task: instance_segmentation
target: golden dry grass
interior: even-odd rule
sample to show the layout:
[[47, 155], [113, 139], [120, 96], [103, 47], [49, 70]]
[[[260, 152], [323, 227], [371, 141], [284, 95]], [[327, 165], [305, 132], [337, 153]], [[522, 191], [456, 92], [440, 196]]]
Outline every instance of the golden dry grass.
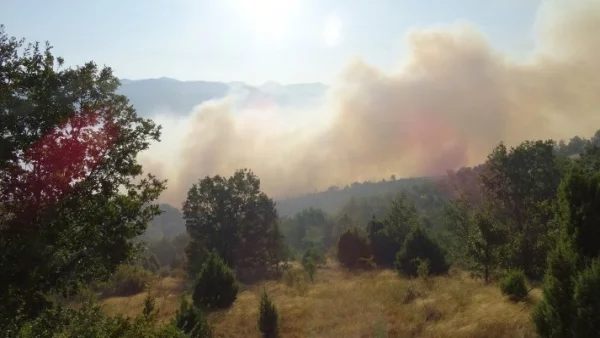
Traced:
[[[429, 287], [421, 281], [399, 278], [393, 271], [376, 271], [357, 273], [347, 272], [332, 264], [319, 270], [315, 282], [270, 281], [241, 291], [234, 305], [229, 309], [210, 314], [209, 320], [216, 337], [260, 337], [257, 327], [258, 306], [262, 289], [266, 289], [278, 307], [280, 319], [280, 331], [283, 337], [482, 337], [535, 337], [534, 330], [530, 320], [531, 308], [539, 297], [539, 292], [534, 292], [527, 302], [513, 303], [502, 296], [495, 285], [485, 285], [462, 274], [433, 278]], [[182, 281], [167, 278], [167, 287], [155, 289], [160, 318], [166, 320], [176, 311], [179, 299], [178, 293], [182, 288]], [[111, 298], [103, 302], [107, 313], [133, 315], [141, 311], [145, 294], [140, 294], [126, 300]], [[116, 310], [126, 304], [124, 311]]]
[[177, 278], [167, 277], [155, 281], [151, 286], [148, 292], [144, 292], [130, 297], [112, 297], [101, 300], [100, 303], [105, 312], [110, 315], [123, 315], [127, 317], [133, 317], [142, 312], [144, 301], [149, 291], [155, 299], [158, 311], [157, 315], [159, 320], [163, 322], [171, 319], [175, 314], [179, 306], [181, 294], [185, 288], [185, 280]]

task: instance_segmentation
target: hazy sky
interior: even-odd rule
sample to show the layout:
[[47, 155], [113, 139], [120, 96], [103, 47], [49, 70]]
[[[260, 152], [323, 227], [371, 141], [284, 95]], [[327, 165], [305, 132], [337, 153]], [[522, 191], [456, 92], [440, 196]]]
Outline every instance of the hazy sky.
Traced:
[[369, 63], [385, 70], [392, 69], [404, 54], [404, 35], [409, 29], [449, 24], [463, 19], [478, 26], [498, 50], [514, 55], [530, 49], [532, 41], [530, 33], [539, 0], [455, 0], [215, 0], [108, 0], [102, 1], [48, 0], [3, 0], [0, 22], [4, 24], [9, 35], [42, 41], [49, 40], [55, 47], [55, 54], [65, 57], [67, 64], [79, 64], [91, 60], [111, 66], [119, 77], [135, 79], [165, 76], [185, 80], [243, 81], [253, 84], [260, 84], [268, 80], [286, 83], [309, 82], [330, 82], [345, 64], [354, 57], [361, 57]]

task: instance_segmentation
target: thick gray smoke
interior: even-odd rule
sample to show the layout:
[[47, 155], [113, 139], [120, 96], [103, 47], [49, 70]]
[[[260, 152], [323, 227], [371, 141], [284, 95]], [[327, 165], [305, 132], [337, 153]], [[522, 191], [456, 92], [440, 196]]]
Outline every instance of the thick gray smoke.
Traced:
[[[379, 179], [395, 174], [399, 176], [429, 175], [481, 162], [500, 140], [512, 145], [525, 139], [568, 138], [576, 134], [589, 136], [600, 127], [600, 47], [600, 1], [545, 1], [540, 8], [534, 31], [536, 45], [526, 59], [514, 60], [494, 50], [484, 35], [474, 27], [463, 24], [428, 30], [414, 30], [406, 35], [410, 52], [393, 73], [386, 73], [359, 60], [347, 65], [331, 88], [323, 105], [309, 111], [287, 111], [272, 106], [238, 109], [232, 97], [198, 106], [186, 120], [158, 119], [165, 127], [163, 142], [144, 154], [142, 161], [147, 170], [169, 179], [168, 190], [163, 197], [164, 201], [180, 205], [190, 185], [205, 175], [230, 175], [236, 168], [250, 168], [259, 176], [266, 193], [278, 196], [308, 192], [362, 180]], [[299, 120], [288, 116], [303, 116]]]

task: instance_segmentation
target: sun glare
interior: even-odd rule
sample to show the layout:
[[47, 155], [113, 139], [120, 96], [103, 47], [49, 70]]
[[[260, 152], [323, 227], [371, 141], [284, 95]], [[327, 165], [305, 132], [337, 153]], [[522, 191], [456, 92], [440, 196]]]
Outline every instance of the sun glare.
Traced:
[[278, 40], [284, 38], [287, 30], [289, 29], [290, 22], [293, 16], [299, 7], [300, 0], [238, 0], [238, 7], [244, 17], [250, 20], [250, 24], [257, 33], [262, 37], [268, 37]]
[[323, 39], [326, 44], [331, 47], [335, 46], [339, 44], [341, 39], [341, 35], [342, 23], [339, 17], [335, 16], [330, 16], [325, 23], [323, 34]]

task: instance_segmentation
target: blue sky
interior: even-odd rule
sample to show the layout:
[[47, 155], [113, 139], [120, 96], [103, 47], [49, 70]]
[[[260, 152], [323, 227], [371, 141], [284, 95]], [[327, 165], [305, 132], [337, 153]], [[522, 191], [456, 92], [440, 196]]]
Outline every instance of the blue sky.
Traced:
[[535, 0], [429, 0], [177, 0], [124, 0], [86, 1], [64, 0], [51, 1], [31, 0], [4, 0], [0, 20], [5, 25], [7, 34], [32, 40], [50, 41], [56, 54], [64, 57], [69, 65], [81, 64], [89, 60], [111, 66], [118, 77], [134, 79], [160, 77], [164, 76], [184, 80], [243, 81], [253, 84], [260, 84], [268, 80], [286, 83], [311, 82], [330, 82], [351, 58], [360, 57], [382, 69], [391, 69], [406, 53], [402, 38], [410, 28], [449, 24], [461, 19], [479, 26], [496, 48], [505, 52], [520, 53], [532, 47], [531, 31], [539, 1]]

